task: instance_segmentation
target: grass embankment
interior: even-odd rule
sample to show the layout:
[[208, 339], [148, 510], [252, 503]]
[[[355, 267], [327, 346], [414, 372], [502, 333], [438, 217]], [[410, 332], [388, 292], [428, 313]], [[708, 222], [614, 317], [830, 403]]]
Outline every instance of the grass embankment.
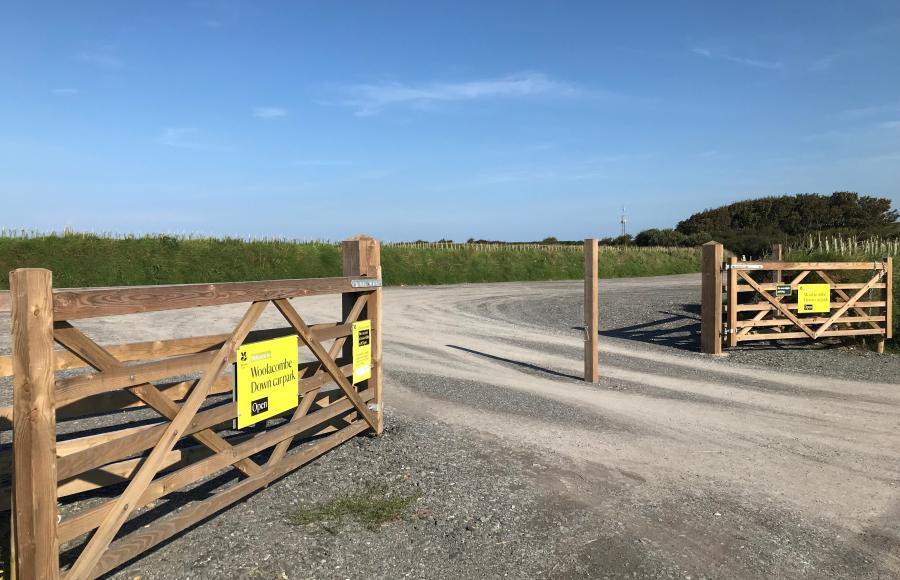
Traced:
[[[340, 245], [317, 242], [266, 241], [158, 236], [117, 238], [91, 235], [71, 234], [21, 237], [0, 237], [0, 272], [22, 267], [43, 267], [53, 271], [55, 287], [123, 286], [324, 277], [341, 275]], [[502, 246], [454, 244], [436, 244], [428, 246], [385, 245], [381, 251], [385, 285], [406, 285], [578, 279], [583, 275], [583, 256], [579, 246]], [[697, 272], [700, 266], [699, 251], [685, 248], [641, 248], [603, 247], [600, 258], [600, 275], [605, 278], [658, 275]], [[0, 287], [8, 288], [8, 279], [3, 275]]]
[[[818, 249], [790, 250], [786, 253], [786, 260], [803, 262], [808, 261], [820, 262], [839, 261], [882, 261], [886, 256], [882, 253], [878, 253], [885, 248], [881, 247], [873, 251], [868, 252], [855, 248], [848, 248], [843, 251], [826, 251]], [[893, 278], [894, 282], [893, 303], [893, 326], [895, 337], [892, 341], [886, 342], [886, 348], [892, 352], [900, 352], [900, 337], [896, 336], [900, 328], [900, 291], [896, 290], [900, 279], [900, 255], [893, 255]], [[871, 276], [869, 271], [857, 272], [846, 271], [840, 274], [849, 281], [867, 281]]]

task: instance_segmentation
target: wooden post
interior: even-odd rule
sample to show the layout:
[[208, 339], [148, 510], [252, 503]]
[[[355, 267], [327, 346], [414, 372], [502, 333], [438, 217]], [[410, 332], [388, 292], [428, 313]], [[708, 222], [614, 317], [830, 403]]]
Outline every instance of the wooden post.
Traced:
[[701, 327], [701, 352], [714, 355], [722, 355], [722, 278], [723, 246], [715, 241], [711, 241], [703, 245], [702, 252]]
[[584, 354], [584, 381], [592, 383], [599, 383], [599, 251], [597, 239], [584, 239], [584, 246], [584, 321], [585, 331]]
[[17, 577], [38, 580], [59, 578], [59, 555], [57, 535], [57, 487], [53, 321], [52, 274], [48, 269], [16, 269], [10, 273], [10, 290], [12, 333], [13, 376], [14, 534], [15, 552]]
[[[366, 383], [367, 387], [373, 389], [375, 394], [373, 401], [377, 422], [376, 434], [382, 433], [384, 426], [382, 343], [383, 338], [382, 315], [383, 289], [379, 287], [370, 292], [367, 304], [360, 316], [360, 320], [370, 319], [372, 323], [372, 376]], [[355, 238], [344, 241], [342, 245], [343, 259], [343, 275], [349, 277], [369, 277], [381, 280], [382, 274], [380, 255], [380, 245], [378, 241], [366, 236], [359, 236]], [[357, 294], [342, 294], [342, 316], [346, 317], [352, 308]], [[343, 356], [352, 359], [352, 341], [347, 341], [344, 347]]]
[[893, 258], [888, 256], [885, 260], [885, 279], [886, 287], [885, 291], [886, 309], [885, 333], [878, 343], [877, 347], [878, 353], [884, 353], [885, 341], [893, 339], [893, 290], [892, 286], [893, 272]]
[[731, 256], [728, 263], [729, 265], [727, 281], [728, 319], [728, 323], [727, 327], [728, 333], [727, 338], [729, 347], [737, 347], [737, 310], [738, 298], [737, 285], [738, 279], [736, 267], [738, 261], [736, 256]]
[[[771, 259], [774, 261], [780, 262], [784, 260], [783, 251], [783, 244], [777, 243], [772, 245], [772, 255]], [[779, 284], [782, 282], [782, 271], [777, 269], [774, 273], [774, 283]]]

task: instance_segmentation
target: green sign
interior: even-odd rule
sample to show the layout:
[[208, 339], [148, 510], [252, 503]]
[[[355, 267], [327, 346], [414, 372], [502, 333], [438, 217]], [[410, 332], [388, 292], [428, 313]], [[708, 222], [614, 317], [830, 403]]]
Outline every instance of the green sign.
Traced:
[[777, 284], [775, 292], [776, 297], [789, 296], [792, 294], [792, 289], [790, 284]]

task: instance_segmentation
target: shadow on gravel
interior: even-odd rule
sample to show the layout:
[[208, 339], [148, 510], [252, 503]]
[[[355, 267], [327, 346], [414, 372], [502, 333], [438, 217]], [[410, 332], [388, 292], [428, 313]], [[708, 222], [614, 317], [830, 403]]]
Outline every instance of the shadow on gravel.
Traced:
[[508, 363], [545, 374], [581, 381], [583, 377], [573, 375], [557, 371], [522, 361], [519, 361], [498, 356], [455, 345], [448, 344], [447, 347], [479, 356], [500, 362]]
[[[599, 334], [603, 336], [635, 341], [685, 350], [696, 351], [699, 345], [700, 329], [700, 306], [696, 304], [683, 304], [680, 308], [682, 312], [659, 311], [658, 313], [666, 317], [655, 320], [613, 329], [600, 330]], [[572, 329], [584, 331], [584, 326], [577, 326]]]

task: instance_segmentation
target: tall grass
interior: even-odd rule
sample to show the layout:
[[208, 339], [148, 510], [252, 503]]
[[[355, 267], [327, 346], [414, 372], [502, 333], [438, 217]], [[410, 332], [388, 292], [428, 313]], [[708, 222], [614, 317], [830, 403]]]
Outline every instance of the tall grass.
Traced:
[[844, 256], [864, 256], [868, 259], [873, 258], [880, 259], [889, 256], [900, 256], [900, 238], [863, 237], [848, 235], [839, 235], [815, 236], [811, 235], [806, 238], [788, 245], [788, 250], [801, 253], [811, 253], [832, 254]]
[[[65, 232], [60, 234], [23, 231], [0, 231], [0, 272], [22, 267], [41, 267], [53, 270], [55, 287], [82, 287], [214, 282], [337, 276], [341, 274], [340, 243], [326, 241], [306, 241], [275, 238], [212, 238], [190, 234], [148, 235], [96, 234]], [[579, 245], [411, 243], [388, 243], [383, 245], [382, 258], [385, 285], [445, 284], [450, 283], [578, 279], [583, 276], [583, 256]], [[699, 251], [691, 248], [648, 248], [611, 246], [600, 248], [600, 273], [601, 277], [628, 277], [697, 272], [700, 266]], [[0, 280], [0, 287], [8, 288], [8, 279], [4, 275]]]

